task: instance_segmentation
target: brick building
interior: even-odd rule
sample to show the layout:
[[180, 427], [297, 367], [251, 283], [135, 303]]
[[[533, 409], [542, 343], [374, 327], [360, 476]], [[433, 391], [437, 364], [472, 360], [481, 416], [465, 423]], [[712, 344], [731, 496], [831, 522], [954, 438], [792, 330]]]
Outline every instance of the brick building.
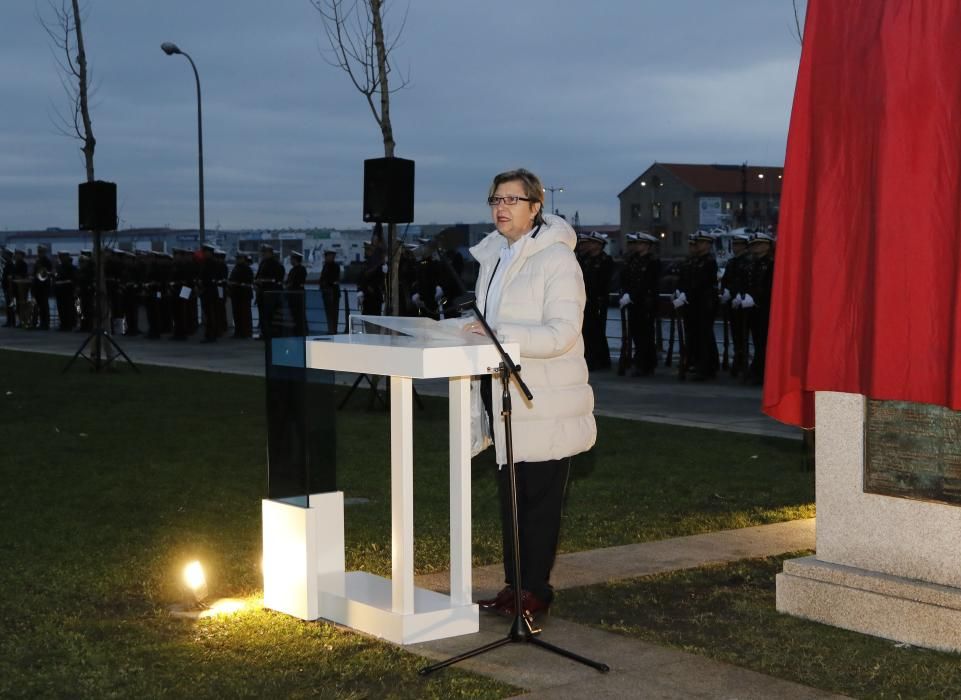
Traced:
[[643, 230], [661, 238], [660, 255], [666, 257], [684, 255], [687, 247], [687, 236], [700, 228], [749, 226], [754, 228], [776, 226], [781, 190], [783, 167], [712, 164], [679, 164], [654, 162], [619, 194], [621, 233]]

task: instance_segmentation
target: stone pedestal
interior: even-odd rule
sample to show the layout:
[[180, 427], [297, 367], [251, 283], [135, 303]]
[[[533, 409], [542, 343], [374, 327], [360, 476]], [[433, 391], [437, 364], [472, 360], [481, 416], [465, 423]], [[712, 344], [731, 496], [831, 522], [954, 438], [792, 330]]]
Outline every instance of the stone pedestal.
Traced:
[[961, 652], [961, 506], [865, 493], [864, 484], [866, 400], [862, 395], [818, 391], [816, 398], [817, 519], [816, 556], [786, 562], [782, 573], [777, 576], [777, 609], [781, 612], [922, 647]]

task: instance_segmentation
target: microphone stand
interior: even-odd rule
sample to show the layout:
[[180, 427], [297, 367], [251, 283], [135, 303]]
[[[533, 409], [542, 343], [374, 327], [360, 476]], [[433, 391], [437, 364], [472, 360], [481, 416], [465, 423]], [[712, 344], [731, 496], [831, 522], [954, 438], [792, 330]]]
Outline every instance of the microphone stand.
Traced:
[[486, 335], [494, 344], [501, 358], [501, 362], [497, 368], [488, 368], [499, 376], [502, 388], [502, 414], [505, 424], [505, 445], [510, 489], [513, 578], [514, 609], [515, 613], [510, 629], [505, 637], [437, 663], [419, 669], [419, 675], [425, 676], [448, 666], [512, 643], [529, 643], [582, 664], [590, 666], [601, 672], [608, 672], [611, 668], [603, 663], [592, 660], [547, 642], [537, 637], [542, 630], [532, 627], [532, 617], [524, 612], [522, 605], [522, 590], [516, 473], [512, 445], [512, 405], [509, 388], [512, 376], [528, 400], [534, 399], [532, 394], [520, 375], [521, 366], [516, 365], [500, 343], [477, 306], [475, 294], [470, 293], [463, 295], [454, 301], [453, 305], [471, 310], [480, 322]]

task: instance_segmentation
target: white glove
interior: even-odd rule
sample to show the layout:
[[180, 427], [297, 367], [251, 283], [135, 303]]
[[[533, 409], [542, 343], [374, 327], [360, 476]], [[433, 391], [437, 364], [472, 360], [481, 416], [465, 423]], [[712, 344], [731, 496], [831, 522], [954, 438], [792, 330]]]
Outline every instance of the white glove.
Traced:
[[729, 289], [725, 288], [722, 293], [720, 299], [721, 303], [726, 303], [730, 302], [732, 297]]
[[421, 298], [419, 294], [420, 293], [415, 293], [411, 296], [411, 300], [415, 305], [419, 306], [422, 305]]
[[434, 293], [436, 301], [440, 301], [444, 296], [444, 291], [441, 286], [437, 285]]
[[673, 303], [674, 308], [679, 308], [684, 305], [689, 304], [685, 292], [675, 291]]
[[624, 308], [627, 305], [632, 303], [631, 297], [629, 293], [624, 293], [620, 299], [619, 304], [620, 308]]
[[678, 309], [686, 303], [683, 301], [678, 297], [678, 298], [673, 299], [672, 303], [675, 309]]
[[741, 306], [746, 309], [754, 307], [756, 304], [751, 295], [749, 294], [745, 294]]
[[741, 294], [737, 294], [731, 302], [732, 309], [736, 309], [740, 308], [743, 302], [743, 298]]
[[364, 300], [364, 291], [358, 291], [356, 295], [356, 303], [358, 309], [362, 309], [363, 304]]
[[386, 263], [381, 266], [382, 273], [387, 274], [388, 272], [388, 266]]

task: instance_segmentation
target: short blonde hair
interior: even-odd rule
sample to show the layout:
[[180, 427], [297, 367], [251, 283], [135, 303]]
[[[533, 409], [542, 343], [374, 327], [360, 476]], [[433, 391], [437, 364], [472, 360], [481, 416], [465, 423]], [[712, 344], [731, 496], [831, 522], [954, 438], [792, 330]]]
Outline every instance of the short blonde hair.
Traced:
[[534, 219], [535, 224], [540, 225], [544, 223], [543, 215], [544, 189], [540, 179], [532, 172], [522, 168], [501, 172], [495, 176], [489, 189], [489, 197], [493, 196], [498, 186], [507, 182], [512, 182], [516, 181], [521, 183], [530, 204], [536, 203], [540, 204]]

